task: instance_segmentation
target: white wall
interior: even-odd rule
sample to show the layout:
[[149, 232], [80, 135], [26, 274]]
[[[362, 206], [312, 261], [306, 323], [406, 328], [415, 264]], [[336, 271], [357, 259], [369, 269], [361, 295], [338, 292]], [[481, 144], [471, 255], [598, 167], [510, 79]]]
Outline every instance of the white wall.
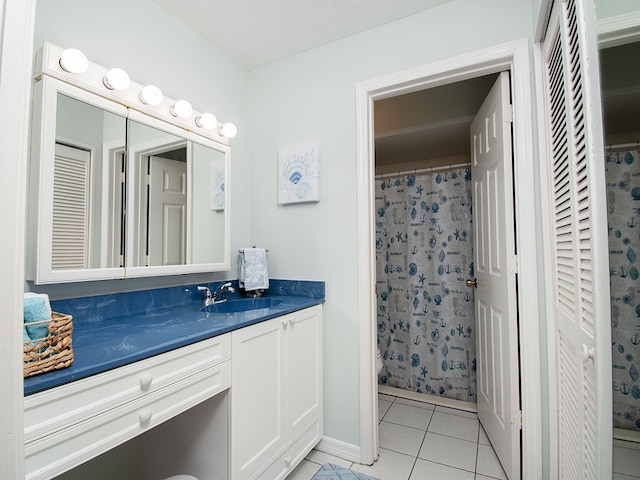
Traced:
[[[66, 48], [73, 47], [80, 49], [92, 61], [107, 67], [123, 67], [136, 82], [156, 84], [169, 98], [189, 100], [197, 111], [211, 111], [221, 120], [235, 122], [239, 130], [238, 136], [231, 140], [231, 178], [232, 252], [248, 243], [247, 147], [248, 143], [247, 106], [246, 96], [248, 75], [246, 70], [197, 34], [173, 18], [149, 0], [111, 0], [107, 1], [67, 0], [38, 0], [36, 6], [36, 20], [34, 49], [39, 49], [45, 40]], [[231, 272], [182, 276], [79, 283], [71, 285], [53, 285], [42, 287], [27, 285], [27, 289], [46, 291], [53, 298], [114, 292], [217, 280], [237, 277], [233, 255]]]
[[[325, 369], [325, 435], [355, 445], [359, 444], [358, 312], [356, 302], [358, 275], [356, 261], [358, 242], [356, 227], [356, 191], [355, 83], [517, 39], [532, 37], [531, 0], [491, 0], [480, 2], [472, 0], [456, 0], [430, 10], [368, 31], [250, 72], [250, 210], [251, 240], [257, 244], [270, 248], [270, 273], [277, 278], [306, 278], [326, 281], [326, 300], [324, 313]], [[321, 201], [317, 204], [279, 206], [277, 202], [277, 151], [279, 146], [312, 141], [320, 141], [321, 183]]]
[[596, 14], [598, 20], [602, 20], [602, 19], [636, 12], [640, 11], [640, 6], [638, 0], [595, 0]]

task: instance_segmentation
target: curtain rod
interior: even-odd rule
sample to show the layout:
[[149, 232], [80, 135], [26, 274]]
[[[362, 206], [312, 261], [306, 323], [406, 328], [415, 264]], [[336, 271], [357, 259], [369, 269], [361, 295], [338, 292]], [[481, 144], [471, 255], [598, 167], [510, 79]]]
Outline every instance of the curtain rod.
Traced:
[[405, 175], [413, 174], [426, 173], [437, 171], [446, 170], [450, 170], [463, 167], [467, 167], [471, 165], [469, 161], [468, 163], [463, 163], [450, 165], [446, 165], [437, 167], [431, 167], [411, 170], [405, 171], [388, 173], [384, 174], [379, 174], [375, 175], [376, 179], [382, 178], [386, 178]]
[[607, 149], [611, 149], [630, 148], [634, 147], [636, 148], [640, 148], [640, 142], [636, 142], [634, 143], [614, 144], [605, 145], [606, 150]]

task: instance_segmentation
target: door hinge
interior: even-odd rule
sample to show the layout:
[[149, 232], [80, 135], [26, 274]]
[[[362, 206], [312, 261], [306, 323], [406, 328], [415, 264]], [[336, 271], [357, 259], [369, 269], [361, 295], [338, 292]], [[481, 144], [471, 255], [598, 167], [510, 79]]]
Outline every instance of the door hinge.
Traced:
[[123, 255], [119, 255], [119, 267], [123, 267], [124, 265], [124, 257]]
[[124, 172], [120, 172], [119, 177], [120, 175], [119, 183], [124, 184], [125, 182], [125, 174]]
[[511, 255], [508, 260], [508, 266], [507, 271], [511, 274], [517, 274], [518, 272], [518, 256], [516, 255]]
[[522, 410], [518, 410], [513, 413], [512, 423], [517, 429], [522, 430], [523, 425], [522, 424]]
[[512, 123], [513, 121], [513, 106], [511, 105], [506, 105], [504, 108], [503, 116], [505, 124], [506, 123]]
[[147, 254], [146, 256], [145, 254], [144, 259], [145, 266], [150, 266], [150, 258]]
[[151, 179], [150, 175], [146, 175], [145, 181], [147, 186], [151, 184]]

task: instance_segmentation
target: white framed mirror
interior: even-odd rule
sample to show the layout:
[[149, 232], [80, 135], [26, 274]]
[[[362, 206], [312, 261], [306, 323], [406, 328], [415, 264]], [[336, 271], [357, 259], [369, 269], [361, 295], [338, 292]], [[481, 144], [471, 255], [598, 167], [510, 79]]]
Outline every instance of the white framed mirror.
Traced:
[[42, 75], [34, 87], [34, 101], [28, 237], [33, 261], [27, 267], [27, 278], [38, 284], [221, 271], [230, 269], [228, 187], [230, 147], [122, 105], [57, 79]]

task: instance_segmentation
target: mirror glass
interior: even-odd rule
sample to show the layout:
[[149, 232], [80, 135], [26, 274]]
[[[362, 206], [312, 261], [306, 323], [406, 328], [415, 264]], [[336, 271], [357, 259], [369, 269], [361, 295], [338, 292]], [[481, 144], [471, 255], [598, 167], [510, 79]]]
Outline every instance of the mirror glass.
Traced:
[[225, 154], [221, 151], [193, 142], [191, 146], [191, 163], [192, 167], [190, 187], [192, 192], [192, 220], [190, 250], [192, 263], [220, 263], [225, 261], [225, 165]]
[[107, 268], [120, 266], [123, 252], [122, 236], [123, 230], [122, 202], [124, 192], [121, 180], [124, 164], [126, 118], [66, 95], [57, 93], [53, 190], [53, 219], [51, 265], [52, 270]]

